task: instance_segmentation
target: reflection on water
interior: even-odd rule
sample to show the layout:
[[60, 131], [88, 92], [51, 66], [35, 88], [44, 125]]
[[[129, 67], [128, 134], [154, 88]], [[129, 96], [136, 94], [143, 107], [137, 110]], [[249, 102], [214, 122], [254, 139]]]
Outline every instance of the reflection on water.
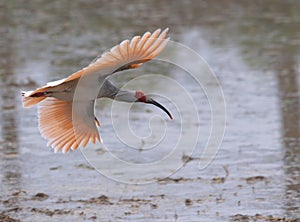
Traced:
[[299, 79], [298, 61], [296, 61], [296, 55], [283, 52], [278, 63], [278, 67], [277, 72], [279, 93], [282, 121], [282, 136], [285, 154], [284, 158], [286, 177], [286, 201], [287, 205], [286, 207], [288, 215], [295, 214], [300, 211], [299, 207], [300, 195], [300, 147], [300, 114], [299, 91], [299, 84], [298, 77]]
[[[176, 218], [188, 220], [204, 215], [207, 220], [227, 220], [230, 216], [238, 214], [261, 214], [292, 218], [299, 218], [300, 160], [299, 139], [300, 135], [299, 116], [300, 111], [299, 90], [300, 2], [275, 0], [271, 1], [238, 1], [234, 0], [222, 1], [175, 1], [171, 4], [167, 1], [107, 1], [104, 5], [102, 1], [14, 1], [0, 1], [0, 90], [1, 120], [0, 158], [1, 198], [8, 198], [16, 190], [25, 190], [32, 192], [43, 190], [52, 194], [54, 198], [67, 200], [69, 196], [88, 199], [80, 195], [92, 195], [96, 192], [104, 192], [116, 201], [123, 195], [136, 195], [141, 198], [147, 193], [161, 195], [164, 191], [165, 199], [156, 200], [158, 207], [153, 213], [156, 218]], [[97, 54], [125, 38], [146, 31], [155, 29], [159, 26], [170, 28], [172, 38], [191, 47], [203, 56], [215, 71], [223, 86], [228, 108], [228, 126], [223, 145], [215, 161], [205, 170], [200, 172], [196, 169], [198, 153], [177, 176], [189, 179], [183, 184], [150, 185], [146, 187], [134, 187], [117, 185], [105, 180], [97, 174], [89, 173], [74, 166], [74, 161], [83, 162], [78, 152], [66, 156], [53, 154], [47, 149], [36, 128], [35, 110], [23, 110], [20, 106], [19, 89], [33, 88], [36, 86], [26, 86], [28, 82], [41, 85], [48, 81], [63, 77], [88, 64]], [[175, 70], [169, 75], [181, 83], [196, 95], [198, 91], [189, 80], [182, 81]], [[210, 183], [211, 178], [222, 175], [224, 165], [229, 170], [224, 183]], [[101, 118], [104, 124], [109, 122], [104, 103], [101, 107]], [[199, 104], [199, 113], [206, 119], [208, 109]], [[112, 128], [109, 124], [100, 131], [109, 136]], [[141, 131], [141, 121], [133, 118], [134, 127]], [[139, 72], [148, 71], [153, 72], [150, 64], [140, 68]], [[70, 195], [66, 197], [50, 191], [59, 189]], [[134, 211], [131, 215], [118, 215], [123, 218], [136, 220]], [[136, 87], [151, 91], [151, 85], [141, 84]], [[109, 209], [112, 214], [121, 212], [119, 206]], [[202, 122], [204, 129], [209, 128], [210, 119]], [[265, 184], [259, 181], [253, 182], [253, 178], [265, 178]], [[31, 215], [31, 210], [24, 209], [23, 214]], [[128, 76], [123, 76], [120, 80], [127, 80]], [[184, 197], [176, 191], [182, 190]], [[186, 197], [190, 197], [190, 201], [184, 202]], [[111, 188], [115, 193], [111, 194]]]

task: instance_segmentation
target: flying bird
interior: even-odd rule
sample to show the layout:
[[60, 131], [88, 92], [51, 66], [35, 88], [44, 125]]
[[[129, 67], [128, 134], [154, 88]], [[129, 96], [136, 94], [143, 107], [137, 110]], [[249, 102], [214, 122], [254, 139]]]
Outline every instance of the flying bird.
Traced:
[[70, 150], [75, 150], [79, 147], [84, 147], [90, 142], [102, 141], [98, 132], [98, 128], [100, 124], [94, 113], [94, 108], [95, 100], [101, 98], [109, 98], [114, 100], [132, 103], [138, 102], [148, 104], [152, 104], [163, 110], [172, 119], [170, 112], [163, 106], [147, 95], [140, 91], [132, 91], [120, 89], [109, 80], [110, 75], [124, 70], [133, 69], [154, 58], [164, 49], [168, 42], [169, 38], [166, 38], [168, 29], [162, 30], [158, 29], [152, 33], [147, 32], [142, 36], [136, 36], [129, 40], [125, 40], [120, 43], [101, 55], [100, 57], [84, 68], [63, 79], [51, 82], [33, 91], [22, 91], [22, 102], [24, 107], [30, 107], [38, 103], [38, 115], [39, 129], [41, 134], [48, 142], [47, 146], [51, 146], [55, 152], [63, 151], [64, 153]]

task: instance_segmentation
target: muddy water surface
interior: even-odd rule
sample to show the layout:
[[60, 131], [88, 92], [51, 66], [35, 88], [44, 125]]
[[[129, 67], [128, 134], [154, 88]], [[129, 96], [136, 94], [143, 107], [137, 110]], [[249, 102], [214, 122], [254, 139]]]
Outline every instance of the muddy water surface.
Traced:
[[[123, 2], [115, 1], [50, 1], [8, 1], [0, 3], [0, 65], [0, 181], [0, 221], [275, 221], [300, 221], [300, 205], [299, 86], [300, 4], [296, 1], [274, 1], [193, 1], [168, 3], [168, 1]], [[222, 144], [217, 155], [209, 166], [199, 171], [198, 165], [211, 127], [210, 107], [204, 92], [185, 72], [173, 66], [157, 62], [146, 64], [137, 71], [118, 76], [113, 80], [119, 85], [143, 73], [162, 74], [179, 82], [189, 93], [197, 106], [200, 121], [190, 125], [191, 129], [199, 130], [199, 140], [191, 157], [181, 153], [179, 160], [186, 164], [168, 177], [157, 177], [156, 173], [169, 169], [167, 165], [155, 170], [152, 179], [158, 181], [138, 186], [133, 179], [130, 184], [116, 181], [102, 175], [87, 161], [79, 150], [65, 154], [54, 154], [41, 137], [37, 128], [36, 109], [22, 109], [19, 90], [36, 88], [46, 82], [64, 77], [86, 65], [101, 52], [127, 38], [160, 27], [169, 27], [171, 38], [192, 48], [206, 60], [215, 73], [223, 89], [227, 110], [227, 126]], [[110, 113], [111, 101], [105, 100], [98, 102], [96, 112], [102, 124], [100, 132], [109, 151], [119, 158], [134, 163], [147, 163], [161, 160], [175, 145], [179, 134], [189, 132], [180, 126], [180, 115], [189, 115], [189, 109], [180, 114], [167, 98], [158, 98], [163, 104], [169, 107], [176, 117], [174, 121], [161, 121], [166, 118], [155, 107], [133, 106], [129, 119], [134, 132], [142, 137], [149, 134], [148, 121], [157, 112], [161, 117], [153, 124], [166, 128], [166, 140], [154, 149], [146, 150], [142, 140], [134, 141], [140, 149], [131, 149], [115, 137]], [[159, 92], [168, 95], [173, 89], [153, 78], [150, 82], [137, 81], [133, 87], [152, 93]], [[104, 145], [97, 144], [89, 147], [97, 158], [108, 152]], [[116, 165], [107, 163], [102, 167], [114, 173]], [[175, 52], [167, 51], [171, 56]], [[183, 58], [188, 63], [189, 57]]]

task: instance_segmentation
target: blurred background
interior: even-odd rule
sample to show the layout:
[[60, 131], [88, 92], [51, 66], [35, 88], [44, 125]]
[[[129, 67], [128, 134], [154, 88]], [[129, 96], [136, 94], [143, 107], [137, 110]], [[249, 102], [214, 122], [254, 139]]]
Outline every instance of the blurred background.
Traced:
[[[0, 181], [0, 221], [7, 221], [208, 221], [277, 221], [300, 221], [300, 153], [299, 92], [300, 2], [291, 0], [218, 1], [214, 0], [184, 1], [102, 1], [90, 0], [75, 1], [12, 0], [0, 2]], [[187, 159], [185, 166], [168, 178], [159, 178], [158, 182], [145, 185], [130, 185], [116, 182], [101, 175], [85, 160], [80, 151], [64, 154], [54, 154], [40, 135], [37, 126], [36, 108], [26, 110], [21, 107], [20, 90], [33, 89], [50, 81], [62, 78], [89, 64], [97, 55], [124, 40], [144, 33], [169, 26], [171, 39], [186, 45], [201, 55], [208, 63], [218, 78], [223, 89], [227, 108], [227, 126], [222, 145], [215, 159], [206, 169], [198, 170], [197, 165], [205, 140], [198, 142], [199, 150]], [[142, 72], [163, 73], [181, 83], [192, 95], [198, 105], [201, 128], [200, 133], [206, 134], [210, 126], [210, 110], [204, 94], [195, 87], [192, 79], [182, 77], [179, 71], [160, 64], [148, 63], [135, 73], [120, 77], [122, 81], [132, 78]], [[114, 128], [110, 125], [109, 100], [98, 104], [97, 113], [102, 124], [100, 132], [104, 141], [111, 145], [119, 157], [129, 158], [124, 147], [114, 146], [114, 138], [110, 138]], [[132, 127], [143, 132], [143, 124], [157, 109], [137, 108], [138, 118], [131, 117]], [[154, 87], [165, 88], [154, 81], [150, 84], [139, 84], [136, 88], [155, 92]], [[174, 124], [168, 122], [168, 130], [176, 133], [176, 119]], [[106, 151], [98, 144], [99, 155]], [[145, 152], [137, 152], [136, 156], [142, 158]], [[152, 155], [161, 155], [157, 150]]]

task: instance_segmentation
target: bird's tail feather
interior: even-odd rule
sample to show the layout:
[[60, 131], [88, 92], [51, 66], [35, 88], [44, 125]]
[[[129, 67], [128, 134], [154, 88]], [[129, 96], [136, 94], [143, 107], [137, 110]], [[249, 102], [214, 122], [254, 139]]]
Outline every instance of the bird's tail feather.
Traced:
[[22, 101], [23, 107], [28, 108], [38, 103], [47, 98], [48, 97], [41, 95], [42, 96], [32, 97], [30, 96], [32, 95], [34, 91], [22, 91], [21, 93], [22, 97]]

